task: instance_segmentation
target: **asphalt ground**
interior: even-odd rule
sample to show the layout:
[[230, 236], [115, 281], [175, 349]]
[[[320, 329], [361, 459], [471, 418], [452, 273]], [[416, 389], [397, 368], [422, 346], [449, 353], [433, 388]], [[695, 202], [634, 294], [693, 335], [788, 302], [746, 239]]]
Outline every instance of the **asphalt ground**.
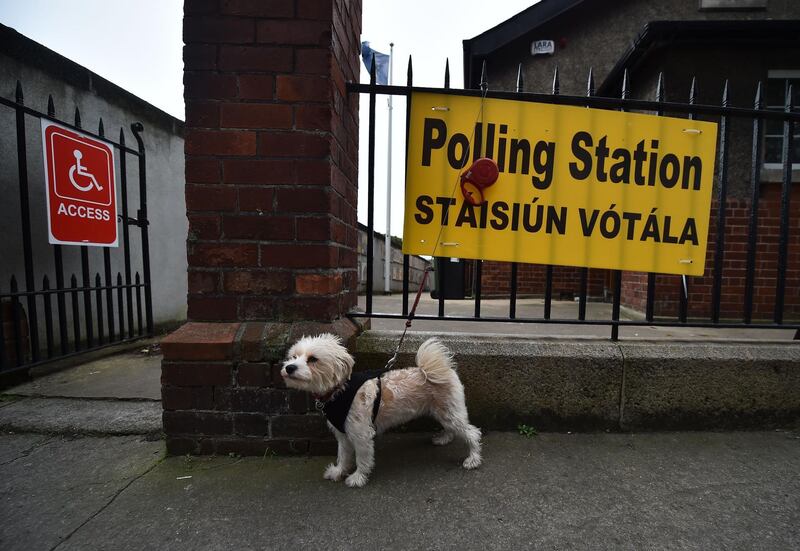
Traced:
[[376, 469], [366, 488], [354, 489], [321, 479], [324, 467], [332, 458], [163, 457], [162, 444], [137, 437], [78, 437], [8, 434], [0, 435], [0, 546], [4, 551], [126, 549], [214, 550], [299, 549], [672, 549], [798, 549], [800, 538], [800, 434], [789, 432], [694, 433], [642, 434], [544, 434], [528, 437], [511, 432], [484, 435], [484, 466], [469, 472], [459, 466], [467, 450], [459, 443], [435, 448], [425, 434], [389, 435], [378, 440]]

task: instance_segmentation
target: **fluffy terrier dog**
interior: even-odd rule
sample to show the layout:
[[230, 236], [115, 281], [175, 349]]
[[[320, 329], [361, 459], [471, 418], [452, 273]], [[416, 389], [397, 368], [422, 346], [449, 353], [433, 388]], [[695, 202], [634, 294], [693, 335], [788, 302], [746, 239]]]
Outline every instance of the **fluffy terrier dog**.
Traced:
[[344, 480], [349, 487], [364, 487], [374, 466], [374, 437], [388, 429], [423, 415], [431, 416], [442, 425], [443, 431], [432, 439], [435, 445], [446, 445], [458, 436], [469, 444], [469, 454], [462, 464], [465, 469], [473, 469], [481, 464], [481, 431], [469, 423], [464, 394], [464, 388], [456, 373], [452, 353], [435, 338], [425, 341], [416, 353], [416, 367], [386, 371], [352, 373], [354, 361], [338, 336], [323, 334], [316, 337], [304, 337], [292, 346], [281, 370], [282, 377], [288, 387], [311, 392], [317, 401], [317, 407], [326, 415], [329, 427], [338, 441], [337, 462], [327, 467], [323, 478], [335, 481]]

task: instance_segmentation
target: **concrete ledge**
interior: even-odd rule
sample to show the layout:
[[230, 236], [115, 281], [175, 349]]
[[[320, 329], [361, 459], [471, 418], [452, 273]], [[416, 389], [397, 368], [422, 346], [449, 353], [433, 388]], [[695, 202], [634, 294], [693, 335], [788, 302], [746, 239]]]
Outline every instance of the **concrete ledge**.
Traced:
[[18, 400], [4, 403], [0, 410], [0, 431], [53, 434], [110, 435], [144, 435], [153, 437], [161, 435], [161, 404], [153, 401], [90, 400], [59, 398], [24, 398]]
[[[533, 339], [508, 336], [444, 335], [440, 338], [455, 353], [460, 377], [465, 386], [470, 419], [481, 428], [515, 429], [518, 423], [526, 423], [545, 430], [573, 429], [578, 430], [616, 429], [619, 425], [619, 396], [622, 379], [622, 357], [616, 345], [607, 341]], [[382, 368], [396, 346], [400, 333], [368, 331], [360, 336], [357, 343], [357, 369]], [[402, 350], [413, 351], [402, 354], [397, 366], [406, 367], [414, 365], [414, 356], [419, 345], [433, 333], [414, 333], [407, 336]]]
[[652, 343], [626, 342], [618, 344], [625, 361], [625, 379], [622, 427], [626, 429], [699, 429], [774, 428], [795, 425], [800, 419], [800, 344], [796, 343]]
[[[515, 429], [518, 423], [526, 423], [543, 430], [628, 430], [768, 428], [794, 426], [800, 423], [800, 346], [794, 343], [726, 343], [634, 341], [618, 342], [596, 339], [550, 339], [487, 335], [445, 335], [438, 335], [455, 353], [460, 376], [465, 386], [470, 417], [479, 427], [495, 429]], [[382, 368], [396, 346], [400, 333], [389, 331], [367, 331], [357, 339], [357, 369]], [[434, 333], [414, 333], [406, 337], [398, 367], [412, 366], [417, 347]]]

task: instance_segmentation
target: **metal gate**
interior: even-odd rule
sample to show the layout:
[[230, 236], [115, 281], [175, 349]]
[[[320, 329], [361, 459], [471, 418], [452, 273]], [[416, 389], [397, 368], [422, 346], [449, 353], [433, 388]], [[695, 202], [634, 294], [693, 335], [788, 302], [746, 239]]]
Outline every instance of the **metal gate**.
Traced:
[[[0, 281], [0, 376], [16, 373], [53, 360], [152, 335], [153, 321], [146, 193], [146, 159], [141, 123], [131, 123], [130, 129], [136, 141], [136, 150], [126, 145], [124, 128], [120, 128], [118, 142], [106, 137], [102, 117], [95, 133], [82, 128], [80, 111], [76, 108], [72, 124], [57, 118], [53, 97], [49, 96], [46, 114], [25, 105], [22, 84], [18, 81], [14, 101], [0, 97], [0, 105], [13, 110], [16, 123], [16, 143], [19, 209], [10, 198], [0, 203], [3, 218], [18, 217], [21, 237], [21, 256], [0, 259], [11, 274], [9, 281]], [[90, 257], [100, 255], [86, 246], [49, 245], [36, 242], [32, 237], [47, 221], [31, 218], [32, 198], [36, 198], [37, 186], [45, 186], [40, 177], [29, 178], [29, 159], [39, 156], [26, 142], [26, 120], [32, 119], [46, 119], [104, 141], [116, 151], [118, 181], [121, 206], [117, 221], [121, 225], [122, 245], [113, 252], [105, 246], [102, 250], [102, 267], [91, 266]], [[128, 216], [134, 206], [129, 205], [128, 190], [129, 155], [138, 166], [138, 205], [135, 218]], [[133, 267], [131, 226], [138, 226], [141, 272]], [[80, 269], [71, 272], [65, 268], [65, 256], [80, 255]], [[4, 168], [12, 172], [14, 163], [6, 162]], [[121, 262], [121, 269], [113, 273], [112, 266]], [[15, 272], [21, 272], [19, 281]]]
[[[515, 91], [489, 90], [484, 62], [479, 90], [450, 90], [449, 62], [445, 65], [444, 88], [413, 87], [412, 61], [409, 56], [406, 86], [377, 85], [374, 60], [371, 68], [369, 84], [348, 83], [348, 92], [368, 95], [369, 123], [368, 158], [368, 229], [365, 312], [351, 312], [352, 317], [404, 319], [409, 315], [409, 256], [404, 254], [402, 303], [400, 312], [378, 312], [373, 309], [373, 264], [375, 115], [376, 94], [407, 97], [407, 126], [411, 92], [427, 92], [462, 96], [481, 97], [652, 113], [662, 117], [665, 113], [692, 118], [701, 115], [719, 122], [718, 166], [719, 174], [716, 184], [716, 229], [710, 280], [710, 314], [708, 318], [690, 316], [690, 290], [696, 278], [683, 277], [679, 282], [679, 304], [675, 317], [654, 314], [658, 274], [648, 272], [646, 290], [647, 301], [644, 320], [620, 320], [622, 270], [611, 270], [613, 303], [611, 319], [586, 319], [588, 268], [580, 268], [577, 318], [561, 319], [550, 316], [553, 293], [553, 265], [545, 265], [543, 310], [541, 317], [522, 317], [517, 315], [518, 263], [510, 264], [509, 315], [488, 317], [481, 314], [481, 273], [483, 260], [474, 261], [473, 316], [446, 315], [446, 278], [442, 278], [438, 291], [438, 313], [434, 315], [416, 315], [417, 319], [463, 321], [601, 325], [610, 326], [612, 340], [618, 340], [620, 327], [633, 326], [796, 329], [796, 338], [800, 338], [800, 322], [795, 311], [787, 312], [787, 290], [793, 307], [797, 307], [797, 270], [789, 270], [790, 254], [797, 255], [797, 249], [790, 250], [790, 226], [797, 221], [791, 218], [790, 204], [795, 136], [800, 117], [792, 102], [792, 86], [787, 89], [785, 106], [781, 110], [765, 109], [761, 83], [757, 89], [753, 108], [732, 107], [728, 103], [727, 80], [720, 105], [697, 105], [694, 78], [686, 102], [665, 101], [662, 75], [659, 75], [656, 98], [652, 100], [631, 99], [627, 69], [619, 98], [595, 96], [593, 72], [589, 71], [586, 97], [560, 95], [558, 68], [554, 73], [550, 95], [523, 91], [522, 68], [520, 64]], [[741, 319], [725, 319], [721, 313], [721, 295], [724, 284], [726, 217], [730, 123], [732, 119], [743, 119], [752, 123], [751, 186], [751, 202], [747, 211], [748, 229], [743, 246], [746, 262], [741, 300], [743, 313]], [[766, 121], [776, 125], [782, 137], [782, 147], [780, 152], [781, 182], [776, 234], [777, 239], [773, 250], [759, 250], [758, 232], [760, 175]], [[774, 262], [774, 284], [756, 285], [757, 260], [765, 261]], [[772, 311], [758, 316], [754, 309], [757, 296], [771, 299]], [[787, 275], [790, 271], [794, 280], [787, 286]]]

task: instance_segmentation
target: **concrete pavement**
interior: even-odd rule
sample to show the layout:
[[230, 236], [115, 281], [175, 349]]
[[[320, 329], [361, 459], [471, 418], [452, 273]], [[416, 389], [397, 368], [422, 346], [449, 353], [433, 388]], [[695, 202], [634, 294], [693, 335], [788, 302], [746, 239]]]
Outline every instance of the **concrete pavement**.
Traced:
[[475, 472], [459, 467], [466, 450], [458, 443], [442, 448], [431, 446], [427, 434], [390, 435], [378, 440], [376, 471], [367, 487], [358, 491], [321, 479], [328, 458], [162, 457], [161, 444], [128, 437], [70, 439], [24, 435], [0, 435], [0, 506], [4, 520], [0, 525], [0, 547], [6, 551], [47, 549], [72, 550], [116, 549], [225, 550], [321, 548], [330, 549], [768, 549], [798, 549], [800, 541], [800, 434], [789, 432], [742, 432], [736, 433], [586, 434], [543, 434], [529, 439], [515, 433], [491, 433], [484, 436], [485, 464]]
[[[418, 320], [414, 321], [412, 331], [446, 333], [527, 335], [537, 337], [546, 336], [550, 337], [569, 336], [610, 338], [611, 327], [607, 325], [596, 325], [561, 323], [538, 324], [534, 323], [472, 321], [438, 320]], [[672, 340], [679, 339], [706, 340], [792, 340], [796, 332], [792, 329], [740, 329], [643, 326], [620, 327], [620, 339]], [[373, 313], [402, 313], [402, 295], [397, 293], [392, 295], [377, 295], [373, 297]], [[544, 301], [540, 298], [522, 298], [517, 301], [516, 318], [543, 318]], [[509, 312], [509, 299], [482, 299], [481, 304], [481, 316], [485, 318], [494, 317], [508, 318]], [[555, 320], [576, 320], [578, 316], [578, 303], [574, 301], [554, 301], [551, 305], [551, 318]], [[447, 300], [445, 306], [445, 316], [474, 316], [474, 299]], [[587, 302], [586, 320], [611, 320], [611, 304], [600, 302]], [[378, 330], [403, 330], [405, 319], [372, 318], [370, 328]], [[424, 293], [416, 314], [436, 315], [438, 311], [438, 300], [432, 299], [429, 293]], [[639, 320], [643, 318], [640, 313], [622, 308], [620, 320]], [[365, 309], [366, 297], [362, 295], [359, 299], [359, 308]], [[413, 304], [414, 292], [409, 299], [409, 305]]]
[[163, 443], [156, 438], [160, 425], [160, 356], [131, 353], [88, 363], [6, 391], [0, 398], [0, 543], [2, 551], [123, 549], [224, 550], [319, 548], [340, 549], [687, 549], [798, 549], [800, 540], [800, 431], [543, 434], [528, 438], [514, 432], [487, 432], [484, 438], [484, 465], [477, 471], [465, 471], [459, 466], [466, 452], [459, 442], [443, 448], [431, 446], [428, 433], [390, 434], [377, 441], [377, 467], [367, 488], [355, 490], [322, 479], [322, 471], [332, 457], [165, 457]]
[[162, 428], [161, 417], [160, 386], [161, 354], [144, 354], [137, 350], [89, 361], [79, 366], [49, 374], [9, 389], [0, 394], [0, 431], [23, 432], [44, 434], [91, 435], [149, 435], [153, 437], [160, 435]]

